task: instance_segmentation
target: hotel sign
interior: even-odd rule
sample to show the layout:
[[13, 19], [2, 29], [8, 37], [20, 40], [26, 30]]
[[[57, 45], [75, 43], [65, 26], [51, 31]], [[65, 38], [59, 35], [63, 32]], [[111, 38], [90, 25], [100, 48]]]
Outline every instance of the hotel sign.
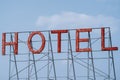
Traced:
[[[31, 31], [28, 37], [26, 38], [27, 44], [26, 44], [30, 52], [34, 54], [39, 54], [43, 51], [46, 44], [46, 39], [42, 31]], [[91, 28], [82, 28], [78, 29], [75, 29], [75, 36], [74, 34], [75, 38], [75, 48], [74, 48], [76, 52], [91, 52], [92, 50], [92, 48], [86, 48], [88, 47], [84, 48], [81, 48], [80, 45], [82, 43], [91, 41], [90, 40], [90, 38], [88, 37], [83, 38], [79, 35], [82, 33], [82, 34], [87, 33], [93, 33], [91, 32], [95, 29]], [[15, 55], [17, 55], [19, 52], [19, 48], [18, 50], [19, 46], [18, 42], [19, 38], [19, 32], [14, 32], [13, 35], [14, 35], [14, 39], [11, 41], [7, 41], [6, 38], [9, 37], [5, 35], [8, 33], [2, 33], [2, 55], [5, 55], [6, 53], [6, 46], [11, 46], [15, 49], [13, 50]], [[57, 41], [57, 48], [56, 48], [58, 53], [61, 53], [62, 49], [60, 48], [65, 47], [61, 45], [62, 39], [62, 37], [61, 36], [65, 34], [68, 34], [69, 32], [69, 30], [65, 29], [67, 30], [51, 30], [49, 31], [51, 36], [54, 35], [56, 35]], [[99, 32], [101, 35], [100, 40], [101, 40], [99, 44], [101, 45], [100, 48], [101, 46], [101, 51], [107, 51], [118, 50], [118, 47], [111, 47], [113, 46], [109, 47], [106, 47], [105, 42], [105, 29], [103, 26], [101, 29], [100, 27], [100, 32]], [[41, 44], [38, 44], [39, 48], [38, 49], [34, 49], [31, 43], [32, 42], [32, 38], [35, 36], [37, 35], [38, 35], [38, 36], [41, 40]], [[70, 34], [72, 34], [71, 32]]]

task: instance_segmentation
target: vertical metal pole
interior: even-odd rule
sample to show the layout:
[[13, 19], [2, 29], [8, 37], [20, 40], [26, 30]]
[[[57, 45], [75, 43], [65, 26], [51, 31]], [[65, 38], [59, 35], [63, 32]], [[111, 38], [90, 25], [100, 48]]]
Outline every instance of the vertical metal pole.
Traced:
[[110, 80], [110, 57], [111, 59], [110, 55], [110, 51], [108, 51], [108, 80]]
[[[14, 56], [15, 66], [16, 70], [17, 80], [19, 80], [18, 70], [17, 65], [16, 58], [15, 54], [13, 54]], [[11, 40], [13, 43], [13, 38], [11, 33]], [[13, 46], [13, 50], [14, 52], [14, 48]]]
[[15, 53], [14, 55], [15, 65], [17, 77], [17, 80], [19, 80], [18, 71], [16, 59]]
[[[34, 67], [35, 71], [35, 76], [36, 80], [38, 80], [37, 73], [36, 64], [34, 54], [32, 54]], [[31, 44], [32, 46], [32, 42], [31, 40]]]
[[[28, 80], [30, 80], [30, 66], [28, 66]], [[30, 50], [28, 54], [29, 62], [28, 60], [28, 65], [30, 65]]]
[[[50, 65], [50, 61], [49, 61], [51, 59], [49, 58], [49, 52], [48, 52], [48, 70], [47, 70], [47, 80], [49, 80], [49, 65]], [[49, 50], [48, 50], [49, 51]]]
[[56, 73], [55, 65], [54, 60], [54, 58], [52, 46], [51, 38], [50, 31], [49, 33], [49, 38], [51, 51], [52, 57], [52, 61], [53, 65], [54, 73], [55, 80], [57, 80]]
[[69, 66], [69, 40], [68, 43], [68, 49], [67, 60], [67, 80], [69, 80], [69, 73], [70, 75]]
[[34, 70], [35, 68], [35, 74], [36, 80], [38, 80], [37, 73], [36, 64], [34, 54], [32, 54], [33, 58]]
[[73, 70], [74, 80], [76, 80], [76, 76], [75, 72], [74, 61], [72, 52], [72, 48], [71, 39], [69, 31], [68, 32], [68, 39], [70, 46], [71, 59], [72, 59]]
[[[115, 68], [114, 59], [113, 55], [114, 57], [113, 52], [111, 49], [111, 57], [112, 55], [111, 59], [112, 57], [113, 68], [114, 76], [114, 80], [116, 80], [116, 75]], [[110, 29], [109, 27], [109, 35], [110, 43], [110, 47], [112, 47], [112, 42]]]
[[[30, 80], [30, 66], [29, 66], [28, 66], [28, 80]], [[27, 64], [30, 65], [30, 51], [28, 53], [28, 59], [29, 61], [27, 62], [29, 63]], [[30, 33], [29, 32], [29, 34], [30, 34]]]
[[[108, 51], [108, 80], [110, 80], [110, 76], [111, 78], [110, 73], [110, 64], [111, 60], [110, 62], [111, 58], [110, 51]], [[110, 46], [110, 39], [108, 39], [108, 46]], [[106, 29], [106, 28], [105, 27], [105, 29]], [[110, 36], [110, 35], [109, 34], [109, 36]]]
[[[49, 61], [50, 63], [49, 59], [50, 61], [49, 54], [50, 49], [49, 44], [49, 40], [48, 41], [48, 65], [47, 76], [47, 80], [49, 80]], [[48, 34], [49, 35], [49, 31]], [[49, 38], [48, 36], [48, 40]]]
[[89, 67], [90, 69], [89, 60], [90, 57], [89, 56], [90, 56], [88, 51], [88, 61], [87, 67], [88, 65], [88, 69], [87, 76], [88, 74], [87, 79], [89, 80], [89, 75], [90, 71]]
[[[91, 50], [91, 58], [92, 62], [93, 72], [94, 80], [96, 80], [95, 73], [94, 63], [93, 56], [93, 52]], [[90, 33], [91, 32], [88, 32], [89, 40], [90, 48], [92, 48], [91, 40]]]
[[12, 48], [10, 44], [10, 50], [9, 61], [9, 80], [12, 78], [10, 78], [11, 76], [11, 58]]
[[[88, 74], [87, 79], [88, 80], [89, 80], [90, 72], [90, 65], [89, 61], [90, 57], [90, 52], [88, 52], [88, 59], [87, 63], [88, 61], [87, 67], [88, 65], [88, 69], [87, 76]], [[90, 44], [88, 44], [88, 49], [90, 46]], [[89, 34], [88, 32], [88, 36], [89, 38]]]

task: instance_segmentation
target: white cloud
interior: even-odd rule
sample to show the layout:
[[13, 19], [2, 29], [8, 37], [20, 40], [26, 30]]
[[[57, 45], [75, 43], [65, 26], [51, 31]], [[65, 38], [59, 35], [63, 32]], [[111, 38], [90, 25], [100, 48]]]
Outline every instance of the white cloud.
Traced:
[[72, 12], [61, 12], [63, 13], [53, 15], [48, 17], [49, 16], [39, 16], [37, 21], [36, 24], [37, 26], [42, 27], [48, 29], [67, 29], [71, 28], [69, 29], [84, 27], [102, 27], [102, 26], [114, 28], [112, 29], [117, 30], [117, 28], [119, 25], [120, 20], [110, 16], [105, 16], [101, 15], [93, 16], [85, 14], [78, 13]]

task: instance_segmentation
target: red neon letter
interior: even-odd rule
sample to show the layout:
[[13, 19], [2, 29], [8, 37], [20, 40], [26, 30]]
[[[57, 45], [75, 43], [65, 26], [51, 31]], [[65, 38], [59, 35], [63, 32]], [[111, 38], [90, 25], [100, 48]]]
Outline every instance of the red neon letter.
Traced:
[[3, 33], [2, 36], [2, 55], [5, 55], [5, 46], [12, 46], [10, 45], [14, 46], [14, 54], [16, 54], [17, 56], [18, 52], [18, 33], [16, 31], [14, 39], [15, 39], [15, 41], [7, 42], [6, 41], [6, 33]]
[[90, 40], [87, 38], [81, 38], [83, 39], [79, 38], [79, 33], [82, 32], [91, 32], [93, 30], [90, 28], [88, 29], [77, 29], [76, 32], [76, 52], [87, 52], [91, 51], [91, 48], [81, 48], [83, 49], [79, 48], [79, 43], [82, 42], [88, 42]]
[[107, 51], [114, 50], [118, 50], [118, 47], [105, 47], [105, 29], [103, 28], [101, 28], [101, 47], [102, 51]]
[[[28, 42], [27, 42], [29, 50], [34, 54], [38, 54], [44, 49], [45, 43], [45, 39], [44, 35], [40, 32], [33, 32], [29, 35], [28, 40]], [[31, 44], [31, 40], [34, 35], [35, 35], [38, 34], [42, 39], [42, 43], [41, 47], [37, 50], [33, 50], [33, 48]]]
[[58, 37], [58, 53], [62, 52], [61, 51], [61, 34], [63, 33], [67, 33], [69, 31], [67, 30], [52, 30], [51, 33], [56, 34], [57, 32], [58, 36], [57, 39]]

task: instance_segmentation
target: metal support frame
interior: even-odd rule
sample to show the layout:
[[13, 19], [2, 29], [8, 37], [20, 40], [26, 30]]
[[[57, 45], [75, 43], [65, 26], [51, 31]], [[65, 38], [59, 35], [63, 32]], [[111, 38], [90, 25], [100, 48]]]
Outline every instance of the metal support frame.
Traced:
[[[71, 39], [69, 31], [68, 33], [68, 43], [69, 41], [68, 45], [69, 43], [68, 49], [69, 51], [67, 52], [71, 54], [72, 65], [73, 69], [74, 80], [76, 80], [76, 77], [74, 64], [74, 59], [72, 51]], [[69, 48], [70, 48], [70, 49], [69, 50]]]
[[[19, 80], [19, 75], [18, 75], [18, 67], [17, 67], [16, 55], [13, 55], [14, 58], [14, 63], [15, 63], [16, 76], [17, 76], [17, 80]], [[13, 42], [13, 37], [11, 33], [11, 42]], [[12, 45], [13, 51], [14, 51], [14, 47]], [[11, 55], [12, 53], [10, 53], [10, 58], [11, 58]], [[12, 50], [10, 45], [10, 50]], [[10, 64], [10, 67], [11, 67], [11, 64]], [[12, 52], [12, 51], [9, 51]], [[10, 59], [11, 60], [11, 59]], [[10, 73], [10, 72], [9, 73]], [[10, 74], [9, 74], [10, 75]], [[10, 79], [10, 78], [9, 79]]]
[[56, 73], [55, 65], [53, 52], [52, 45], [50, 31], [49, 33], [49, 42], [51, 50], [50, 48], [50, 51], [52, 52], [50, 52], [52, 56], [52, 61], [53, 65], [54, 73], [55, 80], [57, 80]]
[[[16, 56], [20, 56], [19, 55], [19, 52], [18, 55], [14, 55], [14, 47], [12, 46], [10, 46], [9, 51], [10, 49], [10, 53], [6, 54], [9, 55], [9, 80], [99, 80], [99, 78], [105, 80], [116, 80], [116, 76], [114, 58], [113, 51], [107, 51], [108, 53], [107, 57], [101, 57], [99, 58], [94, 55], [95, 54], [98, 52], [100, 52], [100, 50], [93, 50], [89, 52], [86, 53], [88, 55], [84, 58], [82, 58], [78, 56], [85, 53], [77, 53], [74, 49], [73, 51], [74, 44], [73, 46], [73, 41], [75, 41], [75, 38], [72, 38], [72, 37], [70, 33], [72, 31], [76, 32], [75, 31], [75, 29], [69, 29], [67, 35], [68, 39], [63, 39], [60, 41], [66, 41], [67, 47], [68, 47], [66, 52], [62, 52], [58, 55], [62, 54], [66, 54], [67, 55], [65, 59], [58, 59], [54, 58], [56, 54], [58, 54], [59, 53], [55, 52], [53, 46], [54, 46], [52, 42], [58, 41], [53, 39], [52, 39], [50, 31], [41, 31], [44, 33], [48, 35], [46, 42], [47, 44], [47, 50], [46, 50], [39, 54], [43, 54], [38, 58], [36, 58], [34, 54], [32, 54], [28, 49], [28, 52], [21, 54], [20, 55], [24, 55], [28, 56], [25, 58], [29, 60], [18, 60]], [[59, 76], [57, 72], [59, 70], [56, 64], [57, 61], [66, 61], [66, 64], [63, 65], [66, 65], [66, 73], [63, 75], [65, 76]], [[109, 63], [107, 63], [108, 66], [106, 72], [103, 70], [97, 67], [96, 66], [96, 60], [105, 60]], [[91, 37], [91, 32], [88, 32], [88, 36], [89, 40], [87, 47], [92, 49], [92, 45], [101, 39], [99, 36], [99, 38], [95, 38]], [[107, 35], [109, 36], [104, 39], [108, 39], [108, 46], [111, 47], [112, 47], [112, 42], [110, 28], [108, 27], [104, 28], [108, 30], [109, 31], [104, 34], [109, 34]], [[82, 70], [80, 68], [78, 69], [76, 65], [78, 65], [83, 68], [86, 69], [86, 75], [80, 75], [83, 73], [78, 74], [78, 70]], [[23, 62], [23, 63], [27, 62], [26, 67], [19, 69], [18, 64]], [[43, 75], [39, 73], [39, 72], [44, 69], [48, 69], [46, 71], [46, 75], [42, 77], [39, 75]], [[27, 76], [25, 77], [23, 77], [19, 74], [24, 71], [27, 72]], [[10, 36], [11, 43], [13, 40], [13, 36], [14, 32], [9, 33], [9, 32], [6, 34], [10, 34], [11, 38]], [[29, 35], [31, 32], [32, 31], [29, 31], [25, 32], [17, 32], [20, 34], [24, 34], [24, 33]], [[37, 64], [41, 62], [45, 63], [45, 64], [39, 68]], [[19, 43], [23, 43], [25, 45], [27, 44], [26, 41], [22, 41], [19, 37]], [[31, 41], [31, 45], [32, 45], [36, 42], [42, 42], [40, 41]], [[102, 28], [91, 28], [97, 30]], [[72, 74], [72, 75], [69, 74], [73, 73]], [[92, 71], [92, 75], [91, 73]], [[24, 74], [26, 74], [25, 72]], [[72, 71], [74, 72], [71, 72]], [[51, 74], [52, 73], [54, 74]], [[33, 77], [34, 76], [36, 77]]]
[[[33, 62], [35, 74], [35, 80], [38, 80], [37, 74], [37, 70], [36, 65], [35, 58], [34, 54], [32, 54]], [[32, 46], [32, 42], [31, 40], [31, 44]]]
[[[94, 61], [93, 52], [91, 51], [90, 53], [91, 57], [90, 58], [92, 62], [93, 73], [94, 79], [95, 80], [96, 80], [95, 71], [94, 65]], [[92, 48], [91, 41], [90, 32], [88, 32], [89, 41], [89, 45], [91, 49]]]
[[[114, 80], [116, 80], [116, 76], [115, 67], [114, 60], [113, 51], [109, 51], [111, 52], [111, 55], [113, 67], [114, 76]], [[111, 34], [110, 27], [109, 30], [109, 35], [110, 47], [112, 47], [112, 43]]]

